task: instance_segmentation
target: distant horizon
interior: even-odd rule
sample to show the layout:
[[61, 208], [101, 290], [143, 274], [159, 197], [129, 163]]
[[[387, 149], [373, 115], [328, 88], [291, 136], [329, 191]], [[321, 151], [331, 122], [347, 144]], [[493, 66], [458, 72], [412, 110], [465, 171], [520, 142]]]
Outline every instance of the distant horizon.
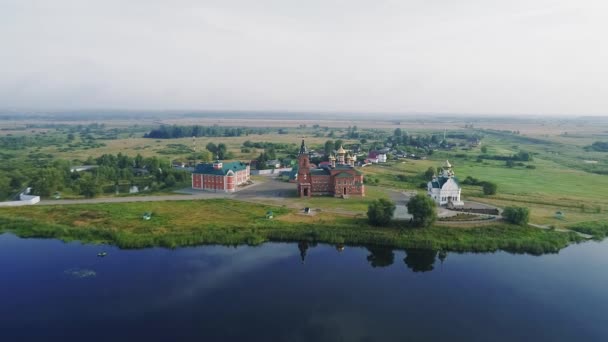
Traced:
[[[8, 116], [17, 114], [34, 115], [83, 115], [83, 119], [90, 115], [117, 115], [122, 114], [139, 116], [149, 114], [168, 114], [185, 117], [200, 117], [217, 114], [227, 116], [219, 118], [229, 119], [233, 115], [242, 118], [248, 115], [259, 115], [258, 119], [276, 119], [311, 120], [319, 120], [316, 116], [327, 115], [335, 116], [335, 118], [329, 117], [324, 120], [343, 119], [377, 119], [384, 120], [411, 119], [417, 116], [424, 115], [434, 119], [445, 117], [450, 118], [491, 119], [502, 118], [535, 119], [551, 118], [562, 119], [608, 118], [608, 114], [543, 114], [517, 113], [513, 114], [507, 113], [461, 113], [447, 112], [443, 113], [431, 112], [410, 112], [406, 113], [394, 112], [344, 111], [326, 111], [322, 110], [312, 111], [282, 110], [247, 110], [199, 109], [113, 109], [105, 108], [57, 109], [41, 109], [0, 109], [0, 116]], [[301, 115], [303, 114], [315, 116], [310, 118], [296, 117], [288, 118], [289, 115]]]

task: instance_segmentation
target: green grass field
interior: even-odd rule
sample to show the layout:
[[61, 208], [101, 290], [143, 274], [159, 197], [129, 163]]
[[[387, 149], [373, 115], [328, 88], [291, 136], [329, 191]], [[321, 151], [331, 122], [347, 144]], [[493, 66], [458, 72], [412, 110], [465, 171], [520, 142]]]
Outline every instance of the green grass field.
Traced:
[[[293, 241], [306, 240], [329, 243], [364, 244], [384, 245], [399, 248], [428, 248], [458, 251], [487, 251], [504, 250], [537, 254], [557, 251], [571, 243], [581, 240], [575, 234], [520, 227], [497, 223], [471, 228], [432, 227], [423, 229], [409, 228], [398, 222], [391, 227], [381, 228], [369, 226], [366, 219], [332, 214], [301, 215], [284, 207], [278, 207], [220, 199], [216, 200], [106, 204], [4, 208], [0, 209], [0, 226], [3, 231], [9, 231], [23, 237], [46, 237], [97, 243], [112, 243], [124, 248], [139, 248], [155, 246], [172, 247], [202, 244], [258, 244], [267, 241]], [[152, 212], [152, 219], [148, 221], [141, 219], [144, 212]], [[271, 220], [266, 218], [267, 211], [272, 211], [276, 217]]]

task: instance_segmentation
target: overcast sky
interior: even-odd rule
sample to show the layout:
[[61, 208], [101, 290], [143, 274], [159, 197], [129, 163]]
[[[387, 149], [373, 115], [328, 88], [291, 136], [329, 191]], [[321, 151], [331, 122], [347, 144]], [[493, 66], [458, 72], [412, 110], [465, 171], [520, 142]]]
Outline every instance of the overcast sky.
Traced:
[[282, 0], [216, 0], [72, 0], [0, 0], [0, 108], [79, 109], [192, 109], [390, 112], [424, 112], [490, 114], [565, 114], [608, 115], [608, 0]]

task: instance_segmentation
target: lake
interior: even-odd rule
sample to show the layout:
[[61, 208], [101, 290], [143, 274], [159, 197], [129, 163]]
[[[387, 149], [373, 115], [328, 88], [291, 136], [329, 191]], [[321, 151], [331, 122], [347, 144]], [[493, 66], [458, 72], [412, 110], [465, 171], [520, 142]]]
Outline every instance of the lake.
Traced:
[[[87, 245], [42, 239], [23, 239], [4, 233], [0, 238], [0, 341], [116, 341], [129, 340], [166, 341], [388, 341], [425, 340], [478, 341], [608, 341], [608, 242], [589, 242], [568, 247], [557, 254], [539, 256], [507, 254], [440, 253], [422, 250], [396, 250], [347, 246], [342, 250], [332, 245], [297, 243], [269, 243], [256, 247], [199, 246], [193, 248], [124, 250], [104, 245]], [[106, 257], [96, 256], [101, 251], [108, 252]]]

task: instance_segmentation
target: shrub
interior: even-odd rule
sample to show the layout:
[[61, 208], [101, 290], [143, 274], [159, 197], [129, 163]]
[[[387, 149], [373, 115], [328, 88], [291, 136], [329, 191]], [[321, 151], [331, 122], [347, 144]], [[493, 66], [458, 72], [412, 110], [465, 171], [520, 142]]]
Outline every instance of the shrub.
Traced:
[[522, 226], [527, 224], [529, 220], [529, 216], [530, 212], [528, 208], [524, 207], [517, 207], [513, 206], [511, 207], [506, 207], [502, 214], [503, 218], [509, 222], [518, 225], [522, 225]]
[[483, 193], [486, 195], [492, 195], [496, 194], [497, 190], [497, 186], [495, 183], [489, 182], [484, 182], [483, 185]]
[[400, 181], [406, 182], [407, 181], [407, 177], [404, 175], [400, 175], [402, 174], [398, 175], [397, 174], [397, 179]]

